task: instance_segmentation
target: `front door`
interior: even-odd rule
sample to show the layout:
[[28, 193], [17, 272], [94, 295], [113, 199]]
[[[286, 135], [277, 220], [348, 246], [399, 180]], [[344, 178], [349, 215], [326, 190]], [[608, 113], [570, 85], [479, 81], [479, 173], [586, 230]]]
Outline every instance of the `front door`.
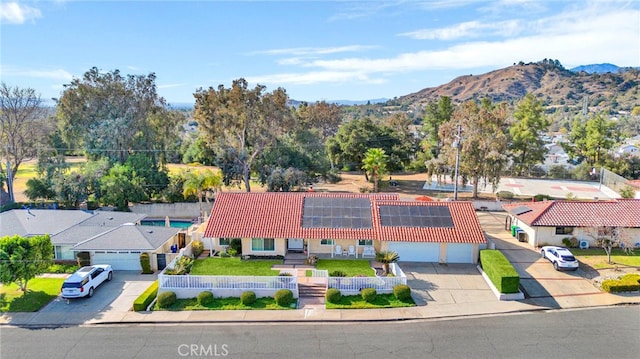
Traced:
[[164, 254], [157, 254], [157, 266], [158, 270], [163, 270], [166, 266], [166, 255]]
[[302, 252], [304, 249], [304, 243], [303, 239], [299, 239], [289, 238], [287, 242], [288, 242], [287, 247], [288, 251], [293, 251]]

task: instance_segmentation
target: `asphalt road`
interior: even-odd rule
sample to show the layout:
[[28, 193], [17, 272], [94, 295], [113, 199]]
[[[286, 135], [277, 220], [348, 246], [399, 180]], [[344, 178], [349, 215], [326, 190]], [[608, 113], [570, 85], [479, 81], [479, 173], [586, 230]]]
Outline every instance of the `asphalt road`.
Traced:
[[0, 358], [170, 358], [193, 357], [266, 358], [529, 358], [637, 358], [640, 351], [637, 328], [640, 321], [640, 306], [620, 307], [564, 311], [551, 311], [489, 317], [413, 322], [383, 323], [299, 324], [178, 325], [98, 326], [36, 329], [5, 327], [0, 328]]

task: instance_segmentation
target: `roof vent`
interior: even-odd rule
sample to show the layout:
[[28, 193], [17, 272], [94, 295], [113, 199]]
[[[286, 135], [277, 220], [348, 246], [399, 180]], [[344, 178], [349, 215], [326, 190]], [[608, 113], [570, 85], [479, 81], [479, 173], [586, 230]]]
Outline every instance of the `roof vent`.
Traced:
[[153, 230], [148, 230], [145, 232], [149, 233], [153, 233]]

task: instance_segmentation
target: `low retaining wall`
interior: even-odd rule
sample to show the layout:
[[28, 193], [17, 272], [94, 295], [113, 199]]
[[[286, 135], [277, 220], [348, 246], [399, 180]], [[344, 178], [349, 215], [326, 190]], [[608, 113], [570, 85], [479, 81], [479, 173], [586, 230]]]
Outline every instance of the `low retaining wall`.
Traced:
[[[158, 293], [173, 291], [178, 299], [183, 299], [196, 298], [198, 294], [204, 291], [212, 292], [213, 296], [217, 298], [229, 298], [227, 297], [239, 298], [243, 292], [250, 291], [254, 292], [257, 297], [274, 297], [275, 293], [278, 289], [250, 289], [252, 288], [244, 289], [209, 289], [187, 288], [159, 288]], [[292, 290], [294, 298], [298, 298], [298, 290]]]
[[504, 301], [509, 300], [524, 300], [524, 294], [519, 289], [518, 293], [500, 293], [490, 279], [485, 273], [479, 265], [476, 267], [490, 287], [495, 296], [500, 300]]

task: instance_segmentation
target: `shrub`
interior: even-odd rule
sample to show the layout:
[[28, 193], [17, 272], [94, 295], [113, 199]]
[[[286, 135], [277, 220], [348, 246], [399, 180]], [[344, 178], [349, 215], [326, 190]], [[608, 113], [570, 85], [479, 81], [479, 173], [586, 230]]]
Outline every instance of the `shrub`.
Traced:
[[196, 240], [192, 242], [192, 253], [194, 257], [195, 258], [199, 257], [202, 253], [204, 250], [204, 245], [202, 241], [200, 240]]
[[242, 253], [242, 242], [240, 238], [232, 238], [229, 243], [229, 249], [233, 249], [237, 255], [241, 255]]
[[226, 258], [231, 256], [226, 252], [222, 252], [218, 255], [222, 258]]
[[554, 198], [550, 196], [545, 194], [538, 194], [533, 197], [536, 202], [540, 202], [546, 200], [551, 200]]
[[329, 288], [326, 292], [325, 299], [326, 297], [327, 302], [336, 304], [340, 302], [342, 296], [340, 291], [338, 289], [334, 288]]
[[636, 291], [640, 290], [640, 274], [629, 273], [624, 275], [618, 279], [609, 279], [602, 282], [602, 290], [609, 292], [619, 292]]
[[227, 254], [232, 257], [234, 257], [238, 254], [237, 250], [236, 250], [233, 248], [228, 248], [227, 250]]
[[78, 265], [79, 267], [88, 266], [90, 265], [90, 256], [89, 252], [78, 252], [76, 256]]
[[573, 248], [578, 247], [578, 241], [576, 237], [566, 237], [562, 239], [562, 242], [565, 247]]
[[345, 277], [348, 275], [344, 272], [339, 270], [335, 270], [331, 272], [330, 272], [329, 276], [334, 277]]
[[285, 307], [290, 305], [293, 301], [293, 293], [288, 289], [280, 289], [275, 293], [274, 298], [275, 302], [280, 306], [281, 306]]
[[169, 292], [164, 292], [158, 295], [157, 299], [157, 303], [158, 307], [162, 308], [166, 308], [172, 305], [177, 301], [177, 297], [175, 292], [171, 291], [167, 291]]
[[150, 258], [149, 254], [146, 252], [142, 252], [144, 253], [141, 253], [139, 258], [142, 269], [142, 273], [145, 274], [149, 274], [153, 273], [151, 269]]
[[305, 259], [305, 264], [308, 265], [314, 266], [316, 265], [318, 260], [318, 256], [312, 255]]
[[192, 258], [185, 256], [181, 256], [176, 262], [174, 268], [172, 269], [165, 270], [165, 274], [179, 275], [183, 275], [189, 273], [193, 264], [194, 260]]
[[133, 311], [146, 311], [147, 308], [156, 297], [158, 289], [158, 281], [156, 280], [134, 301], [133, 306]]
[[408, 301], [412, 299], [411, 294], [411, 290], [409, 286], [407, 285], [401, 284], [397, 284], [399, 285], [394, 286], [393, 291], [394, 297], [399, 300], [405, 302], [403, 301]]
[[515, 269], [504, 255], [498, 250], [482, 250], [480, 253], [480, 257], [482, 268], [485, 273], [500, 293], [517, 293], [519, 288], [519, 275]]
[[361, 295], [363, 299], [364, 300], [369, 303], [373, 302], [376, 298], [377, 294], [376, 290], [373, 288], [365, 288], [361, 290]]
[[250, 305], [256, 302], [256, 296], [255, 292], [251, 291], [246, 291], [241, 294], [240, 300], [243, 305]]
[[197, 299], [198, 303], [203, 306], [205, 306], [210, 305], [213, 301], [214, 297], [212, 292], [208, 291], [203, 291], [198, 294]]
[[514, 196], [513, 192], [509, 191], [500, 191], [495, 195], [500, 199], [513, 199], [514, 197]]

